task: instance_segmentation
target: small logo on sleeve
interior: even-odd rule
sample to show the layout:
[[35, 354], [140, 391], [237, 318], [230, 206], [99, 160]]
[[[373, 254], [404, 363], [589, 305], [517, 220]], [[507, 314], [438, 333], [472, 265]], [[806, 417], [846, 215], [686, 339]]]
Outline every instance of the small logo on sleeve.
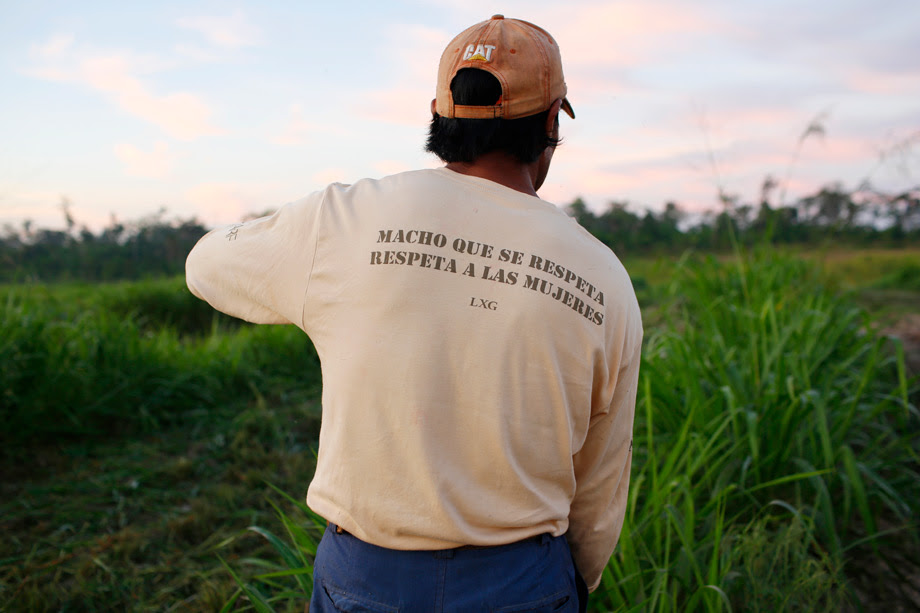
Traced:
[[228, 229], [228, 233], [224, 237], [229, 241], [233, 241], [237, 239], [239, 230], [245, 224], [236, 224]]

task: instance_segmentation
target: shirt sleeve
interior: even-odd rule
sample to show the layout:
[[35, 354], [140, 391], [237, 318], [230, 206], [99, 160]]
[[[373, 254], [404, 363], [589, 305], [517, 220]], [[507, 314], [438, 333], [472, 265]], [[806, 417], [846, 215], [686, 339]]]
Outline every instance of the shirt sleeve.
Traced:
[[592, 592], [599, 586], [604, 568], [613, 552], [622, 528], [626, 509], [632, 454], [632, 438], [641, 349], [641, 325], [624, 348], [616, 376], [613, 398], [607, 410], [592, 416], [584, 445], [574, 457], [576, 492], [570, 508], [568, 538], [577, 568]]
[[217, 310], [253, 323], [293, 324], [303, 328], [303, 308], [315, 253], [318, 221], [323, 199], [322, 191], [298, 201], [285, 205], [273, 215], [213, 230], [198, 241], [188, 256], [186, 264], [186, 279], [189, 290], [197, 297], [206, 301]]

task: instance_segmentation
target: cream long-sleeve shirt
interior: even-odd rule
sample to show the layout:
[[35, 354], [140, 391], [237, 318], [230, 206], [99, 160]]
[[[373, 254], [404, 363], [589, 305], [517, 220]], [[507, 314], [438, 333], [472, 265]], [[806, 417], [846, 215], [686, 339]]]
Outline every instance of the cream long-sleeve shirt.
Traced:
[[187, 260], [187, 284], [193, 293], [225, 313], [256, 323], [293, 323], [309, 335], [320, 356], [323, 377], [322, 416], [317, 468], [306, 499], [312, 510], [361, 539], [383, 547], [406, 550], [504, 544], [542, 533], [567, 534], [578, 568], [593, 591], [620, 535], [626, 505], [642, 328], [637, 301], [628, 274], [613, 253], [552, 204], [489, 181], [440, 169], [409, 172], [347, 186], [336, 184], [281, 208], [275, 215], [212, 231], [199, 241]]

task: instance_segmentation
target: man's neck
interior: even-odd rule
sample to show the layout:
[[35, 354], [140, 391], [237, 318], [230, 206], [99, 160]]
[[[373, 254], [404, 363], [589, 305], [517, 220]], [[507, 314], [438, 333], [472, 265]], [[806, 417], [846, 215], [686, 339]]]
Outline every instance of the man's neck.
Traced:
[[537, 176], [537, 163], [524, 164], [510, 156], [497, 152], [490, 152], [481, 156], [471, 163], [461, 162], [447, 163], [446, 168], [455, 172], [470, 176], [474, 176], [492, 181], [525, 194], [538, 197], [535, 187]]

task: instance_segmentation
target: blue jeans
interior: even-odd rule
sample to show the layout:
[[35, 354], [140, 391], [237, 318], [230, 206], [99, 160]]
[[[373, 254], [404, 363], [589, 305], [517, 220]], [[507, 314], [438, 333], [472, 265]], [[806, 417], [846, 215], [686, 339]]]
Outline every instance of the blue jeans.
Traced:
[[383, 548], [366, 543], [347, 533], [337, 532], [334, 525], [329, 525], [319, 545], [314, 564], [314, 586], [309, 613], [356, 612], [385, 613], [464, 613], [487, 612], [503, 613], [544, 612], [577, 613], [586, 603], [581, 604], [577, 573], [565, 538], [544, 535], [505, 545], [493, 547], [419, 551], [402, 551]]

